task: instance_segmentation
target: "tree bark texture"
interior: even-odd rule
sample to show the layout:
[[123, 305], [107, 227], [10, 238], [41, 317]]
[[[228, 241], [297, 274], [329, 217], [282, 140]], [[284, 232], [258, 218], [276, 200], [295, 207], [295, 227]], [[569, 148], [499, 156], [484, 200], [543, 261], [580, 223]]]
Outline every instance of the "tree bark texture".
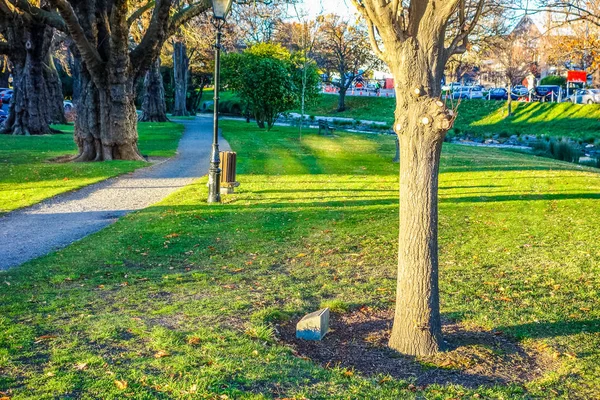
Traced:
[[408, 1], [408, 13], [404, 7], [405, 3], [373, 0], [351, 0], [365, 19], [374, 52], [387, 63], [395, 79], [397, 102], [394, 127], [400, 142], [400, 220], [397, 291], [394, 321], [389, 342], [390, 347], [407, 355], [420, 356], [433, 354], [441, 348], [441, 322], [439, 306], [438, 263], [438, 180], [440, 155], [444, 138], [454, 122], [455, 115], [440, 98], [444, 68], [450, 56], [462, 53], [468, 48], [468, 39], [484, 10], [486, 0], [448, 0]]
[[395, 316], [389, 346], [402, 353], [413, 355], [427, 355], [437, 352], [441, 345], [441, 323], [439, 307], [438, 270], [438, 177], [439, 163], [443, 140], [453, 121], [452, 113], [439, 98], [443, 71], [438, 60], [439, 54], [409, 39], [396, 49], [395, 53], [398, 58], [390, 65], [395, 78], [397, 99], [395, 126], [400, 146], [400, 224], [397, 289]]
[[187, 54], [186, 44], [178, 40], [174, 45], [173, 63], [174, 85], [174, 103], [173, 116], [188, 116], [187, 105], [187, 97], [189, 61]]
[[8, 88], [9, 82], [10, 71], [8, 65], [8, 57], [6, 56], [0, 55], [0, 88]]
[[346, 110], [345, 102], [346, 94], [347, 91], [346, 91], [345, 87], [341, 87], [339, 91], [338, 106], [337, 112], [342, 112]]
[[19, 135], [35, 135], [48, 134], [52, 132], [49, 125], [53, 123], [64, 123], [62, 86], [52, 59], [51, 50], [51, 44], [54, 33], [53, 28], [26, 18], [20, 18], [20, 21], [15, 21], [9, 26], [5, 27], [3, 32], [10, 46], [9, 57], [12, 63], [13, 85], [14, 92], [9, 109], [9, 117], [5, 124], [4, 133]]
[[166, 114], [165, 94], [162, 76], [160, 72], [160, 58], [158, 58], [147, 72], [144, 81], [144, 97], [142, 107], [142, 113], [139, 120], [145, 122], [165, 122], [169, 121]]
[[[94, 7], [94, 0], [75, 3], [74, 13], [78, 16], [77, 21], [81, 27], [81, 32], [73, 31], [74, 38], [83, 35], [94, 50], [78, 45], [77, 50], [73, 52], [79, 71], [78, 87], [74, 97], [77, 115], [75, 126], [74, 139], [80, 151], [73, 161], [144, 160], [137, 147], [138, 138], [137, 129], [137, 116], [134, 100], [134, 83], [136, 72], [132, 65], [128, 43], [128, 28], [126, 22], [126, 3], [119, 1], [114, 2], [112, 11], [107, 9], [107, 3], [100, 2], [101, 8]], [[111, 19], [97, 18], [98, 13], [112, 14]], [[90, 56], [91, 51], [96, 54], [96, 58]]]

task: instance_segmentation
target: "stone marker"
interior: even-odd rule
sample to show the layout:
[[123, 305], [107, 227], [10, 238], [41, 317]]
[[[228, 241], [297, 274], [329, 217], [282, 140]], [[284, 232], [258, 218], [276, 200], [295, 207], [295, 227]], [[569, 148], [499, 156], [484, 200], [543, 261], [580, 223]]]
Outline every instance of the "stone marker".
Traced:
[[309, 314], [305, 316], [297, 323], [296, 332], [296, 337], [300, 339], [309, 340], [314, 340], [321, 341], [329, 329], [329, 313], [330, 315], [329, 307]]

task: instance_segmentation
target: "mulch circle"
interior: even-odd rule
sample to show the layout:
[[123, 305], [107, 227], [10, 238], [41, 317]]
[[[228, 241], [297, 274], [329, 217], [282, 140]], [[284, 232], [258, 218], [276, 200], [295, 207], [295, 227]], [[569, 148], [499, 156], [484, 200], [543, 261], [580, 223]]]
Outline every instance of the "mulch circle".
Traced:
[[298, 356], [310, 359], [326, 368], [339, 367], [350, 369], [368, 376], [387, 375], [397, 379], [407, 379], [420, 386], [435, 384], [455, 384], [468, 387], [490, 386], [500, 384], [527, 382], [539, 377], [551, 368], [554, 362], [549, 355], [526, 347], [498, 332], [479, 330], [466, 330], [460, 324], [447, 321], [443, 323], [443, 338], [447, 345], [448, 350], [429, 357], [413, 357], [405, 356], [388, 348], [387, 344], [393, 321], [393, 310], [373, 310], [368, 307], [345, 314], [331, 313], [330, 330], [322, 341], [306, 341], [295, 338], [295, 320], [277, 326], [278, 336], [281, 341], [288, 344], [296, 351]]

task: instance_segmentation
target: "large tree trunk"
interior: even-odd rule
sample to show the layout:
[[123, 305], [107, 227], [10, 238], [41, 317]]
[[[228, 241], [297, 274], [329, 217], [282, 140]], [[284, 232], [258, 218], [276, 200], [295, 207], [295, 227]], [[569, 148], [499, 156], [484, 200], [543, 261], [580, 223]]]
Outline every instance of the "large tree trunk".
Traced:
[[8, 88], [9, 86], [9, 81], [10, 71], [8, 67], [8, 57], [0, 55], [0, 88]]
[[174, 83], [174, 103], [173, 116], [187, 116], [188, 112], [186, 107], [187, 101], [188, 71], [189, 65], [189, 61], [186, 50], [186, 46], [182, 41], [177, 41], [174, 45], [173, 63]]
[[107, 80], [100, 90], [92, 80], [86, 66], [82, 64], [79, 79], [80, 90], [76, 100], [77, 119], [75, 125], [74, 139], [79, 149], [79, 155], [73, 160], [80, 162], [114, 160], [144, 160], [137, 148], [138, 135], [137, 130], [137, 115], [133, 99], [134, 97], [133, 79], [119, 72], [121, 67], [112, 64], [107, 67]]
[[43, 72], [44, 79], [46, 84], [45, 87], [47, 98], [48, 113], [50, 122], [56, 124], [62, 124], [66, 123], [66, 118], [64, 112], [62, 83], [54, 62], [54, 58], [50, 52], [48, 52], [44, 65]]
[[160, 70], [160, 57], [156, 60], [146, 74], [144, 81], [144, 90], [145, 90], [141, 116], [139, 120], [145, 122], [165, 122], [169, 121], [166, 114], [166, 107], [163, 80]]
[[110, 27], [103, 24], [110, 21], [97, 18], [97, 14], [102, 11], [97, 5], [107, 6], [108, 3], [98, 3], [93, 7], [94, 2], [76, 2], [75, 11], [88, 41], [94, 45], [105, 59], [100, 73], [98, 64], [90, 66], [82, 60], [81, 47], [73, 54], [78, 60], [80, 72], [78, 93], [75, 97], [77, 115], [74, 138], [80, 152], [73, 161], [144, 160], [137, 147], [138, 138], [137, 129], [137, 115], [134, 100], [134, 84], [135, 78], [129, 53], [128, 30], [125, 20], [127, 7], [123, 1], [113, 3], [116, 8], [111, 11], [121, 22], [114, 22]]
[[[427, 355], [439, 351], [441, 343], [441, 324], [439, 306], [438, 273], [438, 202], [438, 169], [443, 140], [452, 123], [452, 117], [444, 102], [440, 101], [442, 69], [432, 70], [437, 64], [437, 54], [428, 54], [417, 45], [409, 41], [396, 51], [397, 62], [392, 64], [396, 85], [397, 103], [395, 128], [400, 140], [400, 220], [398, 274], [395, 314], [389, 346], [402, 353], [412, 355]], [[411, 59], [410, 63], [400, 61]]]
[[74, 138], [79, 150], [79, 155], [73, 160], [82, 162], [91, 161], [102, 161], [101, 129], [100, 114], [100, 106], [99, 93], [91, 79], [88, 71], [78, 58], [75, 62], [79, 71], [79, 75], [77, 79], [78, 85], [78, 90], [74, 90], [74, 102], [77, 115], [75, 123]]
[[52, 28], [33, 24], [25, 27], [23, 39], [24, 47], [21, 51], [16, 51], [11, 55], [13, 63], [13, 82], [14, 92], [10, 107], [9, 117], [5, 125], [4, 133], [10, 133], [14, 135], [39, 135], [51, 133], [50, 123], [65, 123], [62, 103], [63, 99], [62, 90], [57, 72], [51, 59], [50, 46], [53, 33]]

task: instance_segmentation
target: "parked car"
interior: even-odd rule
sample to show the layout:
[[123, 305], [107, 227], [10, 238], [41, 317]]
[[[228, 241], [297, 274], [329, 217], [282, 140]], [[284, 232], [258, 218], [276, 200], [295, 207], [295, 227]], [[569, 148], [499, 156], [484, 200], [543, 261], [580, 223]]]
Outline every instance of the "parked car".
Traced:
[[558, 99], [559, 93], [560, 95], [561, 90], [560, 86], [556, 85], [542, 85], [536, 87], [534, 91], [535, 97], [536, 95], [536, 100], [550, 101], [554, 99], [554, 100]]
[[568, 97], [566, 101], [578, 104], [600, 104], [600, 89], [579, 89], [572, 95]]
[[460, 87], [453, 92], [452, 97], [454, 100], [463, 99], [483, 99], [484, 97], [482, 88], [476, 87]]
[[8, 113], [5, 111], [1, 109], [0, 110], [0, 126], [8, 117]]
[[64, 112], [68, 112], [74, 109], [74, 106], [72, 102], [67, 100], [66, 99], [63, 103]]
[[458, 82], [453, 82], [442, 86], [442, 90], [447, 92], [448, 91], [454, 91], [463, 86]]
[[0, 102], [4, 104], [9, 104], [11, 101], [14, 91], [12, 89], [8, 89], [0, 92]]
[[507, 100], [508, 98], [508, 93], [507, 89], [503, 88], [494, 88], [490, 90], [489, 95], [489, 99], [492, 100]]
[[523, 85], [515, 85], [512, 89], [512, 93], [513, 93], [518, 96], [525, 96], [529, 94], [529, 90]]

